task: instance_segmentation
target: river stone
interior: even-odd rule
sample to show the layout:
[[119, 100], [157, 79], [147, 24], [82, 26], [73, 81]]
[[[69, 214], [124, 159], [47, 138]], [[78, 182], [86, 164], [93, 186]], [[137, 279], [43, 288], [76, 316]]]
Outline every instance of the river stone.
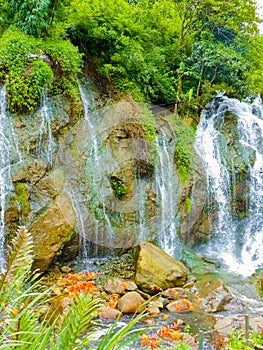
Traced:
[[153, 285], [163, 290], [169, 288], [178, 286], [182, 286], [185, 284], [187, 277], [186, 269], [184, 265], [180, 262], [174, 259], [159, 248], [149, 242], [141, 241], [137, 249], [136, 273], [135, 277], [135, 281], [138, 286], [142, 290], [147, 293], [152, 293], [150, 286]]
[[69, 199], [65, 193], [60, 193], [48, 207], [37, 216], [29, 229], [32, 234], [34, 243], [34, 260], [32, 269], [39, 269], [40, 272], [44, 272], [48, 267], [56, 255], [61, 249], [65, 242], [69, 241], [71, 237], [74, 233], [74, 229], [76, 222], [75, 212]]
[[123, 281], [117, 278], [111, 278], [107, 280], [103, 286], [104, 289], [107, 293], [112, 294], [123, 294], [125, 289], [124, 286]]
[[[231, 334], [231, 333], [234, 328], [238, 330], [243, 329], [241, 330], [245, 331], [245, 316], [240, 314], [234, 314], [236, 315], [232, 315], [225, 317], [220, 318], [216, 320], [215, 328], [216, 329], [214, 330], [223, 335], [227, 335]], [[249, 316], [249, 318], [248, 318], [250, 330], [255, 331], [255, 332], [259, 331], [260, 327], [262, 328], [262, 317], [256, 316]]]
[[145, 301], [141, 296], [139, 293], [132, 291], [134, 292], [129, 292], [120, 298], [117, 304], [117, 308], [123, 313], [125, 314], [130, 313], [139, 313], [145, 310], [146, 306], [144, 305]]
[[133, 281], [127, 281], [126, 283], [125, 281], [126, 286], [126, 290], [128, 291], [132, 291], [137, 290], [138, 287], [137, 286], [135, 282]]
[[148, 314], [154, 317], [155, 317], [159, 316], [161, 312], [160, 311], [159, 307], [155, 306], [156, 305], [152, 305], [148, 307], [147, 310]]
[[233, 297], [221, 279], [209, 277], [205, 277], [197, 282], [197, 289], [198, 287], [200, 297], [203, 299], [200, 306], [202, 308], [207, 312], [217, 312], [225, 310], [225, 306], [231, 301]]
[[111, 308], [107, 306], [102, 305], [99, 310], [99, 317], [100, 319], [109, 320], [114, 320], [121, 315], [121, 312], [119, 310]]

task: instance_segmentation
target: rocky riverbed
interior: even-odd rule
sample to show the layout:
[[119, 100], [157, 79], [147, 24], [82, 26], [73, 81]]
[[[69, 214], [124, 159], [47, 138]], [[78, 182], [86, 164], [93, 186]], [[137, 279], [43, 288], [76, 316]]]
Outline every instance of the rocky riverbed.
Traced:
[[[184, 264], [172, 258], [153, 244], [146, 242], [141, 242], [132, 254], [125, 254], [120, 257], [91, 262], [90, 268], [94, 271], [77, 272], [73, 267], [58, 265], [42, 279], [44, 283], [52, 285], [53, 302], [49, 307], [49, 313], [55, 309], [62, 313], [67, 306], [71, 297], [80, 291], [91, 292], [94, 298], [99, 299], [101, 303], [97, 328], [98, 334], [105, 332], [109, 325], [119, 317], [119, 326], [128, 321], [134, 315], [144, 311], [145, 315], [137, 327], [154, 327], [150, 334], [162, 329], [169, 333], [178, 332], [179, 339], [191, 345], [192, 349], [197, 348], [198, 339], [197, 335], [203, 332], [208, 349], [219, 349], [219, 344], [227, 343], [228, 337], [233, 328], [245, 330], [245, 315], [249, 315], [249, 328], [258, 331], [263, 324], [262, 312], [263, 306], [259, 298], [256, 294], [251, 279], [246, 279], [228, 274], [212, 273], [204, 275], [194, 276]], [[175, 339], [168, 336], [165, 340], [166, 346], [173, 346]], [[140, 340], [134, 343], [134, 348], [140, 348]], [[260, 285], [260, 279], [260, 273], [256, 285]]]

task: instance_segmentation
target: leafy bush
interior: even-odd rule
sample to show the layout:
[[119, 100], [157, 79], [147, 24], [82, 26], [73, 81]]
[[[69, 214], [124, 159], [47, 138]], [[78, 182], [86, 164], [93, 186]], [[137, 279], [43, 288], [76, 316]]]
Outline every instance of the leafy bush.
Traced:
[[263, 345], [263, 333], [261, 328], [258, 332], [250, 331], [247, 338], [242, 330], [238, 330], [234, 329], [233, 330], [229, 338], [229, 343], [226, 347], [227, 350], [235, 350], [239, 349], [246, 350], [258, 349], [262, 349]]
[[4, 33], [0, 41], [0, 78], [2, 82], [6, 84], [7, 91], [8, 107], [11, 112], [20, 111], [33, 111], [37, 106], [41, 96], [46, 89], [50, 89], [55, 93], [66, 93], [72, 98], [76, 97], [77, 92], [76, 73], [80, 71], [81, 63], [81, 56], [76, 48], [68, 41], [46, 41], [28, 36], [12, 28]]

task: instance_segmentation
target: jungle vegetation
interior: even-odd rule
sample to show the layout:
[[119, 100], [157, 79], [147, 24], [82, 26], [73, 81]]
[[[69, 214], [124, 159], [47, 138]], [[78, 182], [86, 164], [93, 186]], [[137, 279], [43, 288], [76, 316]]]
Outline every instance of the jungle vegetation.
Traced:
[[[262, 92], [263, 88], [262, 72], [263, 60], [261, 53], [263, 49], [263, 38], [259, 34], [257, 25], [260, 20], [256, 14], [256, 5], [254, 0], [232, 0], [228, 1], [214, 0], [53, 0], [0, 0], [1, 11], [0, 22], [0, 59], [1, 79], [6, 81], [9, 98], [9, 109], [14, 110], [35, 108], [43, 87], [48, 88], [54, 93], [65, 93], [75, 98], [74, 77], [85, 62], [93, 61], [98, 73], [106, 78], [118, 91], [131, 95], [136, 100], [153, 102], [172, 107], [178, 115], [194, 115], [219, 91], [225, 91], [228, 95], [242, 99]], [[31, 57], [39, 57], [41, 52], [50, 57], [53, 63], [51, 67], [46, 61], [38, 62]]]

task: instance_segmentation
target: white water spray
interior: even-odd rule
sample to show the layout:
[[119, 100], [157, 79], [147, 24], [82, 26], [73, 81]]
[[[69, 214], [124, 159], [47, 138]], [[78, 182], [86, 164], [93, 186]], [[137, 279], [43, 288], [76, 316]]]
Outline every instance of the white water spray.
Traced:
[[16, 136], [13, 129], [11, 119], [7, 116], [6, 95], [6, 91], [5, 87], [1, 87], [0, 90], [0, 150], [1, 148], [0, 157], [0, 204], [1, 208], [0, 217], [0, 271], [4, 268], [5, 264], [4, 249], [5, 227], [5, 212], [7, 201], [7, 195], [13, 190], [13, 186], [11, 177], [10, 168], [13, 160], [17, 161], [21, 160], [21, 156], [18, 148]]
[[52, 131], [52, 122], [51, 109], [50, 102], [47, 96], [47, 92], [45, 91], [42, 96], [41, 98], [40, 105], [40, 112], [41, 122], [39, 132], [39, 138], [37, 144], [37, 153], [40, 155], [44, 155], [50, 167], [52, 167], [53, 163], [53, 153], [56, 146]]
[[[263, 211], [262, 207], [263, 199], [263, 112], [262, 102], [259, 97], [251, 104], [225, 97], [221, 97], [216, 99], [203, 111], [196, 135], [195, 148], [205, 165], [209, 195], [208, 206], [214, 204], [217, 209], [217, 218], [213, 229], [215, 234], [209, 243], [200, 247], [201, 252], [221, 260], [231, 270], [246, 276], [252, 274], [255, 270], [263, 265]], [[231, 207], [231, 186], [235, 186], [234, 165], [227, 164], [227, 158], [232, 157], [228, 150], [229, 146], [225, 140], [222, 131], [226, 111], [236, 118], [238, 141], [239, 146], [243, 151], [237, 156], [245, 158], [247, 153], [254, 154], [254, 161], [247, 162], [248, 200], [246, 217], [242, 219], [238, 217]]]
[[155, 175], [156, 186], [157, 202], [159, 205], [159, 209], [157, 215], [159, 223], [158, 241], [160, 246], [165, 252], [174, 257], [178, 257], [180, 255], [179, 250], [181, 245], [177, 233], [176, 221], [178, 220], [177, 215], [177, 203], [176, 203], [178, 187], [178, 178], [175, 173], [174, 162], [175, 136], [172, 140], [170, 145], [164, 130], [160, 129], [160, 134], [156, 136], [156, 140], [158, 159]]

